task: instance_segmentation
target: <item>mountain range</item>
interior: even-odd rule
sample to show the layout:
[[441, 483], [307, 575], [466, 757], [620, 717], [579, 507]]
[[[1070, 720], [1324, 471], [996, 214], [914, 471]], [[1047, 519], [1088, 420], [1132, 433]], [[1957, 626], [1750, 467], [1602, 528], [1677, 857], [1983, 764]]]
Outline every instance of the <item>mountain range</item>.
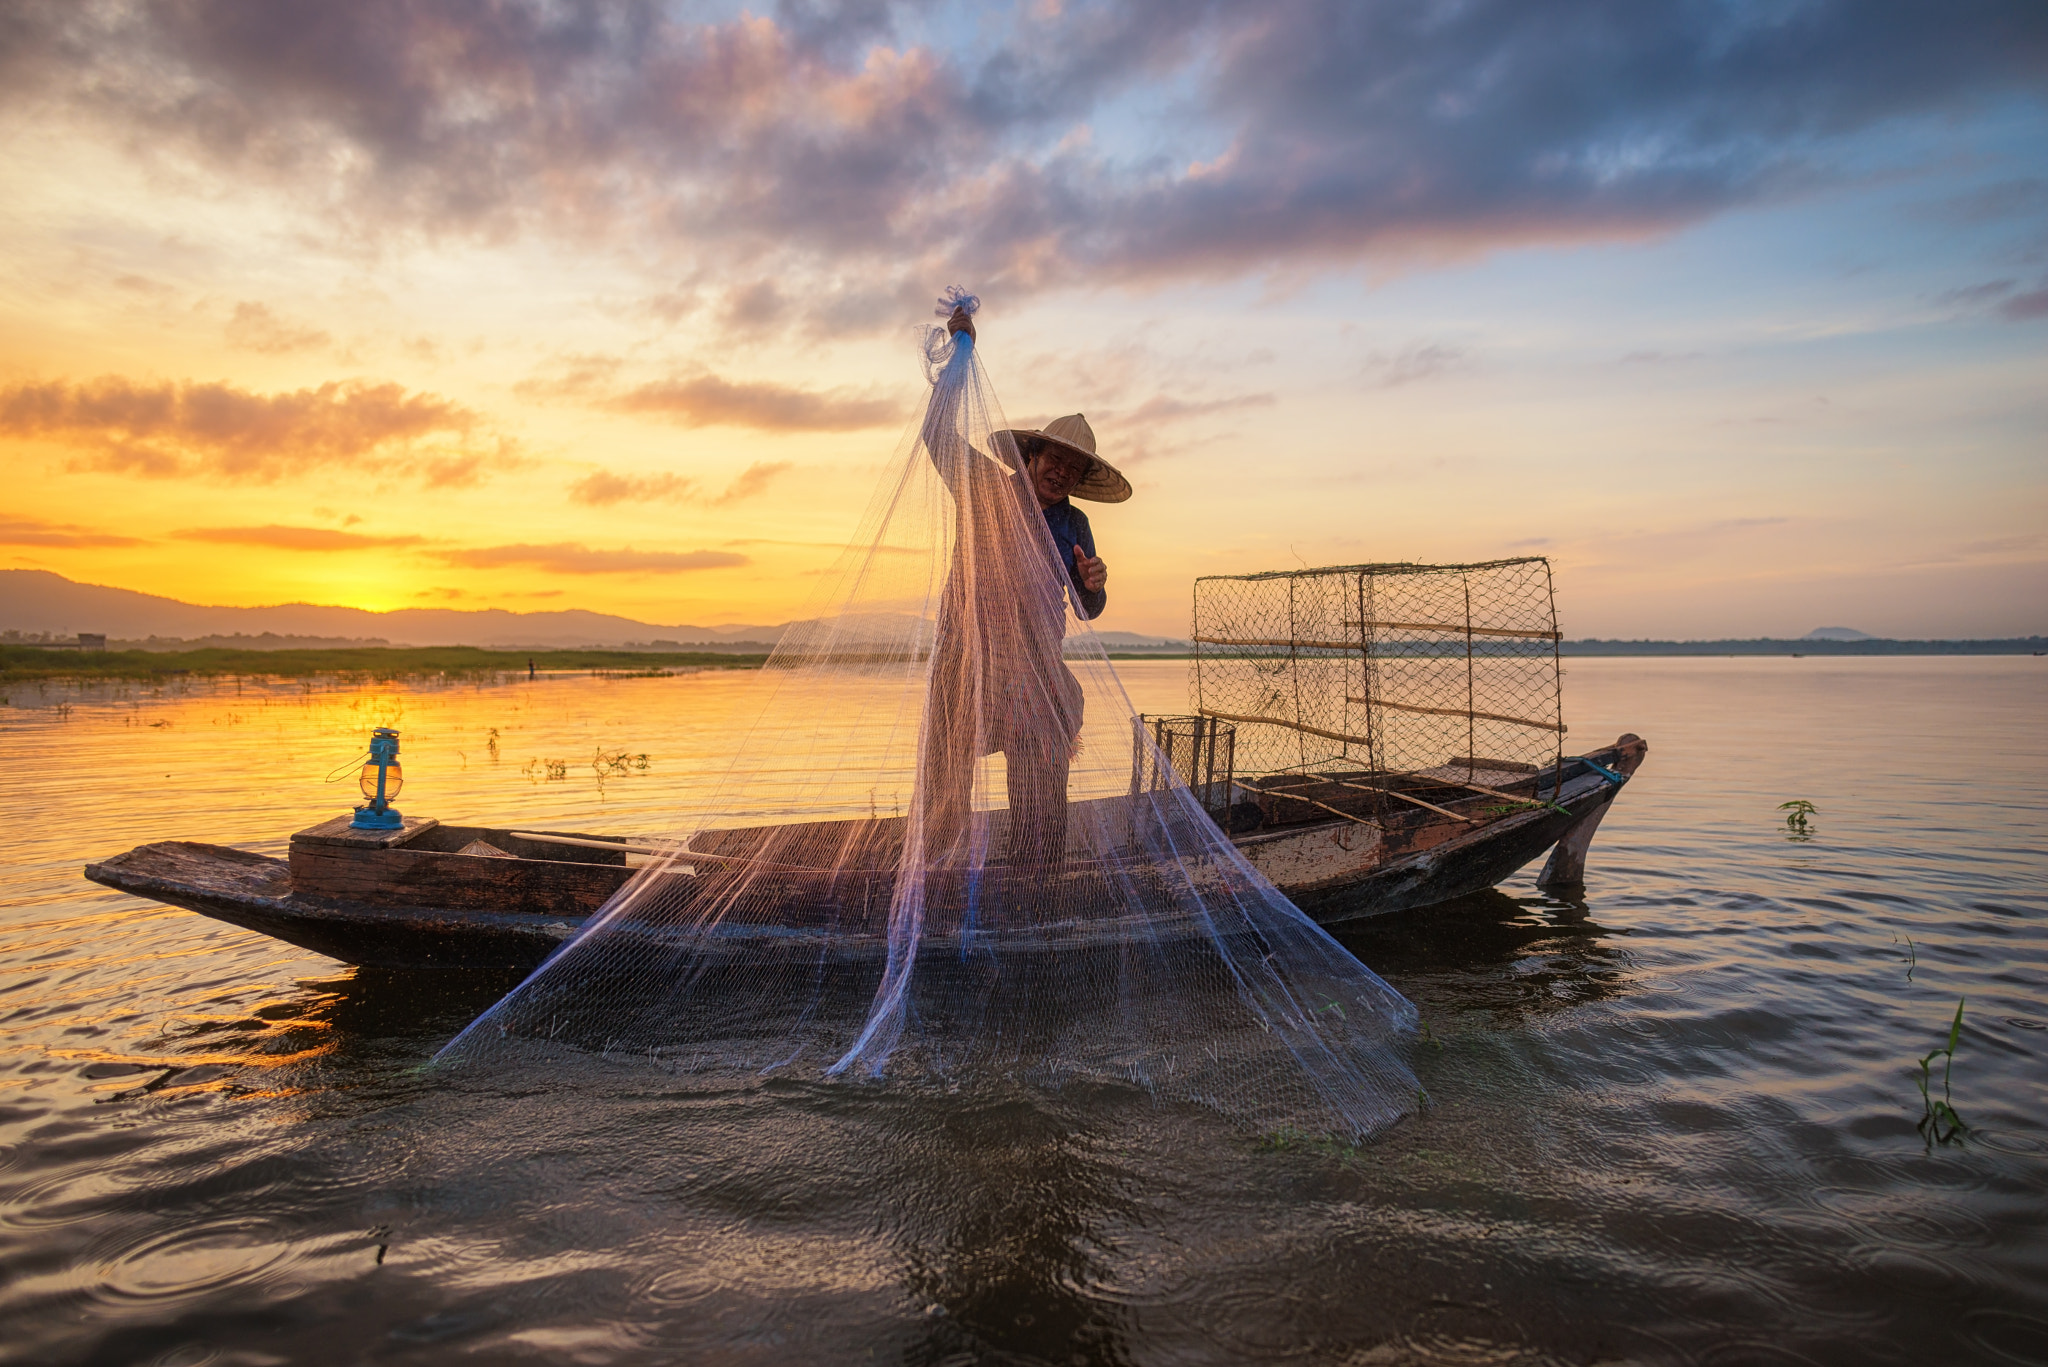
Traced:
[[[30, 635], [70, 636], [80, 632], [102, 633], [115, 642], [162, 645], [232, 644], [244, 648], [368, 645], [527, 648], [614, 648], [629, 645], [715, 647], [776, 642], [790, 623], [710, 627], [658, 624], [587, 610], [520, 612], [497, 609], [408, 608], [382, 612], [301, 602], [257, 607], [207, 606], [129, 590], [81, 583], [46, 570], [0, 570], [0, 629]], [[1112, 649], [1180, 645], [1171, 639], [1108, 630], [1099, 634]]]

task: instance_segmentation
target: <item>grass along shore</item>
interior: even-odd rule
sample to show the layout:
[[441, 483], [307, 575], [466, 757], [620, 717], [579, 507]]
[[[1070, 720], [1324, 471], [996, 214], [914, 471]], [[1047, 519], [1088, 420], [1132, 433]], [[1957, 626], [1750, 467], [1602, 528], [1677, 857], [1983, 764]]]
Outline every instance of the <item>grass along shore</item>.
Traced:
[[526, 672], [530, 663], [537, 672], [656, 673], [702, 668], [759, 669], [768, 655], [677, 651], [567, 650], [506, 651], [469, 647], [370, 647], [319, 649], [245, 650], [214, 648], [169, 652], [135, 650], [91, 652], [0, 645], [0, 686], [19, 683], [128, 681], [160, 682], [189, 677], [280, 677], [343, 676], [379, 681], [427, 677], [479, 677]]

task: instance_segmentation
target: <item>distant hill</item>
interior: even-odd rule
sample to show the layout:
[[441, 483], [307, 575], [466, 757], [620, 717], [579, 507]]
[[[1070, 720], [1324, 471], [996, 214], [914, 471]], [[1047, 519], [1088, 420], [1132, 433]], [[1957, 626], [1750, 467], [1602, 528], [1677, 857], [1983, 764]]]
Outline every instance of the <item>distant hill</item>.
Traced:
[[[525, 612], [423, 608], [376, 612], [354, 608], [297, 603], [258, 607], [206, 606], [129, 590], [80, 583], [46, 570], [0, 570], [0, 631], [70, 637], [82, 631], [107, 635], [113, 647], [170, 650], [209, 646], [238, 649], [294, 649], [356, 645], [497, 647], [506, 648], [759, 649], [777, 642], [791, 623], [715, 627], [655, 624], [586, 610]], [[1110, 650], [1178, 648], [1179, 641], [1127, 632], [1106, 630], [1100, 635]]]
[[79, 583], [45, 570], [0, 570], [0, 628], [27, 634], [93, 632], [124, 640], [274, 637], [272, 642], [241, 640], [240, 648], [287, 648], [291, 637], [354, 641], [379, 640], [397, 646], [612, 647], [659, 638], [683, 645], [775, 641], [782, 626], [752, 625], [713, 628], [655, 624], [584, 610], [533, 612], [423, 608], [376, 612], [355, 608], [297, 603], [260, 607], [204, 606], [135, 591]]
[[[298, 649], [372, 645], [411, 647], [463, 645], [511, 649], [760, 650], [777, 642], [792, 623], [714, 627], [656, 624], [585, 610], [530, 612], [420, 608], [385, 612], [301, 603], [259, 607], [206, 606], [129, 590], [86, 584], [43, 570], [0, 570], [0, 632], [71, 637], [80, 632], [103, 633], [115, 649]], [[1699, 641], [1584, 639], [1560, 643], [1567, 655], [1713, 655], [2032, 654], [2048, 651], [2048, 639], [2039, 636], [1993, 640], [1888, 640], [1843, 627], [1822, 627], [1802, 638]], [[1105, 629], [1098, 637], [1110, 652], [1177, 653], [1189, 649], [1184, 640]], [[877, 630], [891, 636], [900, 628], [884, 622]]]

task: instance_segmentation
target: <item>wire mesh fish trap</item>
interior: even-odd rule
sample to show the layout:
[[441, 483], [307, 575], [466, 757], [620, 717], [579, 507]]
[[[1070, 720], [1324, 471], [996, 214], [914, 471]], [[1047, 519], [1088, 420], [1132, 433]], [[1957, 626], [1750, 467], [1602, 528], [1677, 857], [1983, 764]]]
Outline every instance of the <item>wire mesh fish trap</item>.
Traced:
[[[1232, 800], [1235, 771], [1236, 728], [1231, 723], [1201, 716], [1134, 716], [1132, 794], [1169, 789], [1177, 780], [1212, 816], [1226, 812]], [[1143, 743], [1147, 732], [1153, 744]]]
[[1196, 715], [1236, 725], [1235, 771], [1246, 776], [1309, 770], [1363, 770], [1386, 775], [1430, 774], [1465, 783], [1537, 771], [1561, 760], [1564, 733], [1554, 593], [1548, 559], [1528, 557], [1469, 565], [1371, 564], [1197, 579], [1194, 590], [1191, 687]]

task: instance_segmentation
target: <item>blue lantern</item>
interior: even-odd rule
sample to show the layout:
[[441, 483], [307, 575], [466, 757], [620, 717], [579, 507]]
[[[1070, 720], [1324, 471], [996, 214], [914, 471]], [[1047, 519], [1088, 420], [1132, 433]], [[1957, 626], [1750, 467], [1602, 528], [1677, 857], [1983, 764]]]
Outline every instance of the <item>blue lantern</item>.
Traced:
[[403, 824], [401, 814], [389, 804], [401, 790], [403, 781], [402, 768], [398, 762], [399, 734], [395, 728], [379, 727], [373, 729], [368, 761], [362, 768], [359, 779], [360, 790], [369, 801], [356, 809], [351, 828], [370, 830], [398, 830]]

